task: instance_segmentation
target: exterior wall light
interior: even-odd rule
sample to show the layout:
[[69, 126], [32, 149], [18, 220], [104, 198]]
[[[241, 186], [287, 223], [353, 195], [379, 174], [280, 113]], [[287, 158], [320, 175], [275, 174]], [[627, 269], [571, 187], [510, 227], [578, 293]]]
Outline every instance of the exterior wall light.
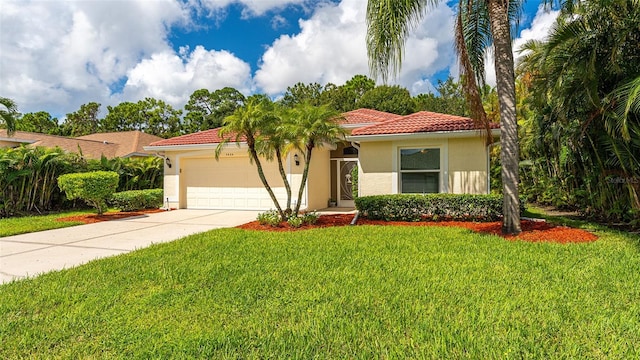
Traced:
[[172, 167], [172, 164], [169, 157], [166, 157], [165, 160], [165, 162], [169, 169], [170, 168]]
[[295, 165], [298, 166], [300, 165], [299, 157], [297, 153], [293, 155], [295, 156], [294, 157]]

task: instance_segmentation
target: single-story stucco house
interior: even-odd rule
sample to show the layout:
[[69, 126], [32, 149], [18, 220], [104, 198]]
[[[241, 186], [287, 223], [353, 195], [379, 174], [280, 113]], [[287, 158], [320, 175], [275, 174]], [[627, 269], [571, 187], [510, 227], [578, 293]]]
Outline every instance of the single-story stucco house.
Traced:
[[[407, 193], [459, 193], [480, 194], [489, 193], [489, 150], [485, 143], [485, 133], [469, 118], [423, 111], [403, 116], [367, 109], [358, 109], [344, 114], [342, 124], [348, 131], [345, 141], [331, 148], [323, 147], [314, 149], [309, 176], [301, 208], [310, 210], [326, 208], [329, 200], [335, 200], [338, 206], [353, 206], [351, 170], [358, 165], [359, 195]], [[275, 208], [257, 174], [255, 165], [250, 162], [245, 144], [228, 143], [216, 161], [214, 153], [221, 140], [217, 128], [154, 142], [143, 148], [165, 158], [164, 181], [164, 194], [166, 205], [172, 208], [211, 209], [242, 209], [265, 210]], [[285, 168], [295, 196], [302, 177], [302, 155], [292, 152], [286, 157]], [[278, 197], [284, 201], [285, 193], [276, 162], [264, 160], [263, 164], [266, 176]], [[491, 130], [494, 137], [500, 136], [496, 123]]]

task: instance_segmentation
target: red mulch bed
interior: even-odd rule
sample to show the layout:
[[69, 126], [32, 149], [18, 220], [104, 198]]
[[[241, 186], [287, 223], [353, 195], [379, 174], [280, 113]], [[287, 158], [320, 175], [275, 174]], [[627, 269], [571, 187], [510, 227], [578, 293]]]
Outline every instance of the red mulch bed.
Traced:
[[[568, 243], [591, 242], [597, 240], [598, 236], [584, 230], [571, 228], [563, 226], [557, 226], [544, 222], [538, 222], [522, 220], [522, 233], [517, 236], [503, 236], [510, 240], [519, 240], [536, 242], [541, 241], [563, 243]], [[397, 221], [389, 222], [381, 220], [370, 220], [362, 217], [357, 220], [357, 225], [409, 226], [450, 226], [466, 228], [476, 232], [493, 234], [501, 236], [501, 222], [490, 222], [484, 223], [453, 221], [429, 222], [401, 222]], [[294, 231], [315, 228], [338, 226], [345, 226], [350, 224], [354, 216], [353, 214], [335, 214], [333, 215], [323, 215], [319, 217], [318, 222], [314, 225], [304, 225], [298, 228], [294, 228], [290, 226], [285, 222], [281, 223], [279, 227], [274, 227], [267, 225], [262, 225], [256, 221], [238, 226], [238, 228], [251, 230], [272, 231]]]
[[86, 214], [61, 218], [57, 219], [57, 221], [80, 221], [86, 224], [96, 223], [104, 221], [117, 220], [137, 216], [141, 216], [150, 213], [154, 213], [166, 211], [162, 209], [147, 209], [143, 210], [128, 212], [115, 212], [105, 213], [101, 215], [93, 214]]

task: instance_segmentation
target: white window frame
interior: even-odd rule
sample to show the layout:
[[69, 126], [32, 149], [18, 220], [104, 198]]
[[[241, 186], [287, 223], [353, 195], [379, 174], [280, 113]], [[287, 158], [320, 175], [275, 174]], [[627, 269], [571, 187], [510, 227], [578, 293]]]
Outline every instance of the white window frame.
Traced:
[[[400, 142], [393, 144], [393, 152], [394, 154], [392, 166], [393, 171], [392, 183], [393, 193], [402, 193], [402, 181], [401, 177], [403, 172], [439, 172], [439, 193], [448, 193], [449, 189], [448, 160], [448, 141], [444, 140], [445, 141], [431, 142]], [[409, 149], [439, 149], [440, 153], [440, 170], [417, 170], [403, 171], [401, 168], [401, 150], [406, 150]]]

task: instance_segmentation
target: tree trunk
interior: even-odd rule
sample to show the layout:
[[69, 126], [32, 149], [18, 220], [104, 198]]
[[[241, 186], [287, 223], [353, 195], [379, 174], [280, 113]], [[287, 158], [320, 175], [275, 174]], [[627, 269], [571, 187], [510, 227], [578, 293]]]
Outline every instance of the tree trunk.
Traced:
[[250, 146], [250, 153], [255, 163], [257, 168], [258, 174], [263, 184], [274, 204], [282, 220], [286, 219], [285, 215], [279, 204], [279, 203], [268, 182], [265, 175], [260, 161], [258, 157], [257, 151], [255, 150], [255, 146]]
[[514, 64], [510, 31], [510, 25], [508, 17], [508, 2], [504, 0], [488, 0], [488, 9], [494, 46], [495, 68], [500, 109], [501, 127], [501, 158], [502, 168], [501, 172], [503, 187], [503, 215], [502, 234], [519, 234], [521, 230], [518, 187], [519, 181], [519, 151], [516, 112], [515, 77], [514, 72]]
[[302, 197], [305, 186], [306, 185], [309, 171], [309, 166], [311, 159], [312, 151], [314, 147], [313, 145], [307, 145], [306, 150], [305, 163], [303, 171], [301, 183], [299, 188], [297, 202], [295, 206], [294, 212], [294, 216], [298, 215], [301, 204]]
[[284, 184], [287, 196], [287, 201], [286, 205], [285, 214], [288, 217], [291, 213], [291, 204], [292, 194], [291, 189], [283, 164], [281, 151], [278, 147], [275, 151], [278, 163], [279, 171]]

